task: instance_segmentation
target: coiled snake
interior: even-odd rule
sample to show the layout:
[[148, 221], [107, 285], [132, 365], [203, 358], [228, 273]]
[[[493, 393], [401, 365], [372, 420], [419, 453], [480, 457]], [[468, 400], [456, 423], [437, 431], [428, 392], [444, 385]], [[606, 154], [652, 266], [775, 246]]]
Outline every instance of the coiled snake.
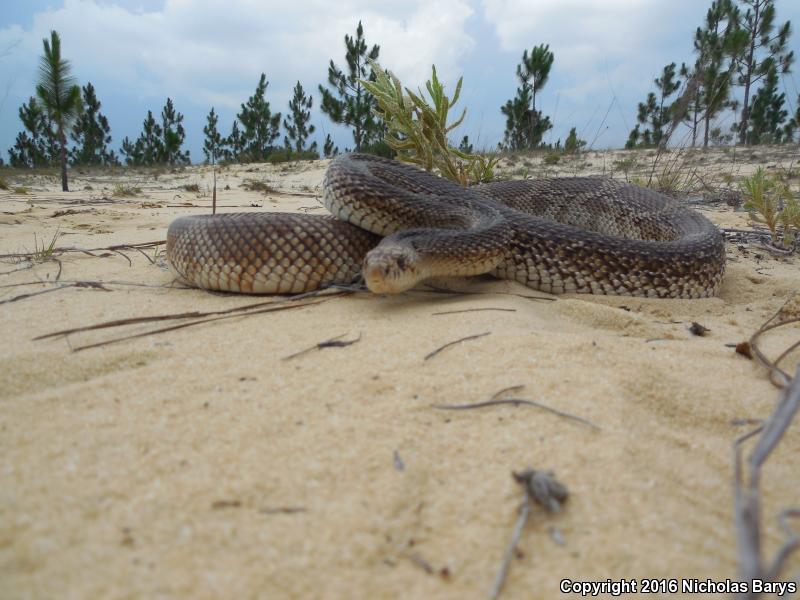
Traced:
[[179, 217], [168, 227], [167, 260], [183, 280], [206, 289], [251, 293], [298, 293], [337, 283], [350, 283], [362, 276], [370, 290], [377, 293], [398, 293], [432, 277], [489, 273], [550, 293], [568, 292], [658, 297], [700, 298], [714, 295], [722, 280], [725, 263], [724, 240], [715, 226], [703, 216], [650, 189], [602, 178], [565, 178], [531, 181], [502, 181], [465, 188], [409, 165], [368, 155], [348, 154], [332, 160], [323, 181], [323, 202], [333, 217], [279, 213], [246, 213]]

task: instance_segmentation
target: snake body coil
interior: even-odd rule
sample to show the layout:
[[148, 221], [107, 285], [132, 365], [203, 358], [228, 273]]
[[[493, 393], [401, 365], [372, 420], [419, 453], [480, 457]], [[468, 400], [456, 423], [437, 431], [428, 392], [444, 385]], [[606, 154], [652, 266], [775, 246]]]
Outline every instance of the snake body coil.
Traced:
[[323, 181], [323, 201], [333, 217], [278, 213], [249, 213], [180, 217], [169, 226], [166, 257], [176, 272], [190, 284], [209, 289], [253, 293], [298, 293], [335, 283], [350, 283], [362, 275], [369, 288], [376, 293], [399, 293], [431, 277], [489, 273], [550, 293], [568, 292], [659, 297], [700, 298], [714, 295], [721, 283], [725, 264], [724, 240], [713, 223], [670, 198], [649, 189], [601, 178], [566, 178], [532, 181], [504, 181], [465, 188], [411, 166], [367, 155], [349, 154], [333, 160]]

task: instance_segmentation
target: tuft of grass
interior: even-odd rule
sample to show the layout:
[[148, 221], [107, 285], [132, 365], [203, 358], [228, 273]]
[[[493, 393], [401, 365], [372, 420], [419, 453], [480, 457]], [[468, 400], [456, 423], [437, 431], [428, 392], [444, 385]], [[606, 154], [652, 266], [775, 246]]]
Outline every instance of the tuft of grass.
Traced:
[[624, 174], [627, 181], [631, 172], [636, 170], [639, 166], [638, 159], [634, 156], [635, 157], [629, 157], [622, 159], [616, 160], [612, 162], [612, 170], [622, 171]]
[[425, 98], [421, 89], [416, 93], [404, 87], [396, 76], [383, 68], [372, 59], [368, 60], [376, 77], [375, 81], [361, 80], [362, 84], [375, 98], [378, 105], [373, 112], [386, 123], [388, 131], [384, 139], [385, 143], [396, 152], [399, 160], [417, 165], [428, 171], [436, 170], [443, 176], [464, 186], [474, 183], [492, 181], [499, 158], [494, 156], [468, 153], [449, 145], [448, 135], [464, 121], [466, 108], [454, 122], [448, 124], [448, 114], [451, 107], [457, 103], [460, 94], [463, 78], [459, 78], [451, 99], [444, 92], [444, 86], [438, 79], [435, 66], [432, 67], [432, 78], [425, 84], [431, 102]]
[[34, 232], [34, 251], [31, 255], [32, 260], [39, 263], [49, 261], [53, 256], [56, 242], [59, 236], [59, 230], [57, 229], [50, 242], [46, 244], [44, 238], [42, 238], [42, 244], [39, 248], [38, 238]]
[[561, 153], [557, 151], [552, 151], [545, 155], [542, 162], [546, 165], [551, 166], [556, 164], [560, 161], [561, 157]]
[[18, 187], [14, 187], [11, 191], [15, 194], [26, 195], [28, 194], [28, 190], [26, 187], [20, 186]]
[[186, 184], [182, 186], [185, 191], [198, 193], [200, 192], [200, 188], [198, 184], [196, 183], [192, 183], [190, 184]]
[[0, 177], [0, 189], [4, 190], [8, 190], [9, 189], [9, 185], [4, 178]]
[[248, 191], [255, 191], [264, 194], [274, 193], [278, 191], [266, 182], [261, 181], [253, 179], [249, 179], [244, 181], [241, 185], [242, 188]]
[[117, 197], [132, 197], [136, 196], [141, 195], [142, 191], [141, 188], [127, 185], [123, 184], [116, 184], [113, 189], [112, 196]]

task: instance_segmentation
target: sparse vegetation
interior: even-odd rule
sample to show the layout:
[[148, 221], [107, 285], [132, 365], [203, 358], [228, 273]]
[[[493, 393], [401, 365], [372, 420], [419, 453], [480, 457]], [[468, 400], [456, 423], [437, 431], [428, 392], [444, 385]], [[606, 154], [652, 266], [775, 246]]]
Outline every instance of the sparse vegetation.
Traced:
[[0, 177], [0, 189], [4, 190], [8, 190], [9, 189], [9, 185], [4, 178]]
[[27, 188], [22, 186], [13, 187], [12, 192], [15, 194], [23, 195], [27, 195], [28, 194], [28, 190]]
[[199, 184], [195, 183], [189, 183], [191, 184], [186, 184], [182, 186], [185, 191], [190, 192], [199, 193], [200, 189]]

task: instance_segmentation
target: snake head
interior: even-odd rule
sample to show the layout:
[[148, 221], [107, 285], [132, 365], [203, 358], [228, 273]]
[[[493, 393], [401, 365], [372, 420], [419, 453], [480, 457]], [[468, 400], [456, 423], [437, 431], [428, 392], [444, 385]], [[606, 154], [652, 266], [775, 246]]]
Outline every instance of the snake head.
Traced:
[[412, 288], [423, 278], [419, 268], [419, 255], [413, 248], [403, 245], [388, 245], [382, 244], [368, 252], [365, 257], [362, 270], [365, 282], [370, 291], [377, 294], [397, 294]]

